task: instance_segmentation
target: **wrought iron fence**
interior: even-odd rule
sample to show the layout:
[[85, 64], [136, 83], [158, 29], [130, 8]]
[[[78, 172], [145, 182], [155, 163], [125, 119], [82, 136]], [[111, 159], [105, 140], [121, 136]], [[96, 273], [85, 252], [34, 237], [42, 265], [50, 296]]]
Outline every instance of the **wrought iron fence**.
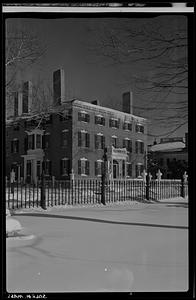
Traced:
[[[142, 180], [128, 179], [130, 180], [107, 180], [103, 182], [101, 179], [74, 179], [76, 180], [62, 181], [58, 180], [52, 181], [45, 181], [43, 187], [43, 182], [39, 182], [36, 184], [25, 184], [17, 182], [14, 183], [6, 182], [6, 206], [11, 209], [20, 208], [37, 207], [42, 206], [42, 192], [44, 188], [44, 196], [45, 206], [70, 205], [74, 205], [97, 204], [102, 202], [103, 194], [104, 192], [104, 201], [107, 203], [113, 203], [119, 201], [132, 201], [136, 200], [140, 201], [145, 199], [158, 201], [162, 199], [172, 198], [181, 196], [186, 197], [188, 194], [188, 183], [183, 182], [180, 180], [163, 180], [159, 181], [155, 180], [151, 180], [148, 184]], [[146, 192], [148, 188], [148, 195]]]

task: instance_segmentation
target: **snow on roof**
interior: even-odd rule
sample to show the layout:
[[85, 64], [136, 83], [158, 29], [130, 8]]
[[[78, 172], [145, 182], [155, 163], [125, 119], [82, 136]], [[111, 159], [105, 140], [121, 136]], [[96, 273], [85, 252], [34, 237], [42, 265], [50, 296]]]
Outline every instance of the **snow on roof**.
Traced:
[[147, 119], [142, 117], [131, 114], [125, 113], [125, 112], [110, 108], [103, 106], [93, 104], [88, 102], [82, 101], [75, 99], [73, 101], [74, 105], [78, 106], [82, 108], [90, 109], [91, 108], [97, 110], [98, 113], [104, 113], [106, 112], [114, 114], [116, 118], [121, 118], [125, 116], [130, 120], [130, 118], [135, 119], [143, 123], [148, 121], [147, 120]]
[[185, 148], [185, 143], [177, 141], [177, 142], [162, 143], [151, 146], [151, 151], [155, 152], [156, 151], [169, 151], [173, 150], [175, 151], [179, 151]]

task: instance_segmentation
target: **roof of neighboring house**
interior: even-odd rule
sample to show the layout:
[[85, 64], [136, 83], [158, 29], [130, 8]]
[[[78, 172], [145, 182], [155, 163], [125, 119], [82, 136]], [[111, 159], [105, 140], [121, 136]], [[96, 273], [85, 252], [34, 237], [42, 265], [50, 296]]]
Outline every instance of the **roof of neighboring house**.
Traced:
[[178, 141], [176, 142], [162, 143], [151, 146], [150, 150], [154, 152], [157, 151], [163, 152], [170, 151], [180, 151], [184, 149], [185, 147], [185, 143]]

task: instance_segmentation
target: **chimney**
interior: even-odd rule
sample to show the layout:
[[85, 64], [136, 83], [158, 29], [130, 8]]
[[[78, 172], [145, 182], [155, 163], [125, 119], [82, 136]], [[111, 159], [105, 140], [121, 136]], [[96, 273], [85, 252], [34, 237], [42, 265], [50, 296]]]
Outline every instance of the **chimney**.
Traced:
[[22, 101], [22, 113], [30, 113], [32, 105], [32, 82], [30, 81], [25, 82], [23, 84]]
[[132, 103], [132, 92], [125, 92], [124, 94], [123, 92], [122, 98], [123, 96], [122, 103], [122, 111], [126, 113], [133, 114]]
[[96, 105], [100, 106], [100, 104], [99, 100], [95, 100], [90, 103]]
[[14, 115], [15, 117], [23, 115], [22, 114], [22, 104], [23, 96], [22, 92], [18, 91], [19, 92], [15, 92], [14, 95]]
[[61, 105], [61, 104], [65, 99], [65, 86], [64, 71], [63, 69], [59, 69], [53, 72], [53, 103], [56, 107], [56, 105]]

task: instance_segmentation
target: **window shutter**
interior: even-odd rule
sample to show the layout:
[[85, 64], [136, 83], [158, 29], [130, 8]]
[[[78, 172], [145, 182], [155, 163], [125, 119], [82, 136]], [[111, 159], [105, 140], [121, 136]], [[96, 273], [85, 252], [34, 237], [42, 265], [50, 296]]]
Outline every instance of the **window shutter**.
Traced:
[[24, 139], [24, 151], [26, 152], [28, 148], [28, 139], [27, 135]]
[[18, 154], [19, 151], [19, 140], [17, 140], [16, 143], [16, 150]]
[[141, 152], [143, 155], [144, 151], [144, 143], [142, 142], [140, 144], [141, 148]]
[[11, 153], [13, 153], [13, 145], [14, 141], [11, 141]]
[[113, 120], [109, 119], [109, 127], [112, 127], [112, 121]]
[[78, 112], [78, 119], [80, 122], [82, 118], [81, 113], [82, 112]]
[[35, 149], [35, 135], [33, 133], [32, 138], [32, 149]]
[[138, 142], [137, 140], [135, 144], [136, 148], [135, 150], [137, 154], [138, 152]]
[[105, 118], [102, 118], [102, 123], [105, 127]]
[[78, 146], [81, 147], [82, 145], [82, 134], [79, 130], [78, 135]]
[[89, 175], [90, 173], [90, 162], [89, 161], [85, 161], [86, 165], [86, 169], [85, 167], [86, 171], [86, 173], [85, 171], [86, 175]]
[[64, 174], [63, 173], [63, 162], [60, 158], [60, 175]]
[[116, 138], [116, 148], [118, 148], [119, 140], [120, 139]]
[[98, 174], [98, 168], [97, 161], [95, 161], [95, 176], [99, 175]]
[[103, 150], [105, 147], [105, 136], [101, 136], [101, 146]]
[[70, 158], [67, 162], [67, 170], [68, 176], [71, 172], [71, 163]]
[[132, 152], [132, 140], [130, 140], [130, 146], [129, 151]]
[[52, 175], [52, 163], [53, 162], [49, 161], [49, 175]]
[[101, 176], [104, 172], [104, 162], [101, 162]]
[[117, 128], [121, 127], [120, 126], [120, 119], [118, 119], [117, 124]]
[[137, 164], [135, 168], [136, 170], [136, 177], [138, 177], [138, 166]]
[[98, 147], [98, 136], [97, 135], [93, 136], [95, 137], [95, 149], [99, 148]]
[[86, 116], [86, 121], [89, 122], [90, 122], [90, 115], [88, 113]]
[[90, 134], [88, 133], [86, 133], [86, 147], [90, 147]]
[[128, 123], [128, 130], [130, 130], [131, 132], [132, 128], [132, 124], [130, 123]]
[[42, 135], [42, 149], [45, 149], [46, 147], [46, 136], [44, 135]]
[[135, 131], [138, 132], [138, 125], [135, 126]]
[[95, 116], [95, 124], [97, 124], [97, 116]]
[[78, 160], [78, 174], [81, 175], [81, 160]]

